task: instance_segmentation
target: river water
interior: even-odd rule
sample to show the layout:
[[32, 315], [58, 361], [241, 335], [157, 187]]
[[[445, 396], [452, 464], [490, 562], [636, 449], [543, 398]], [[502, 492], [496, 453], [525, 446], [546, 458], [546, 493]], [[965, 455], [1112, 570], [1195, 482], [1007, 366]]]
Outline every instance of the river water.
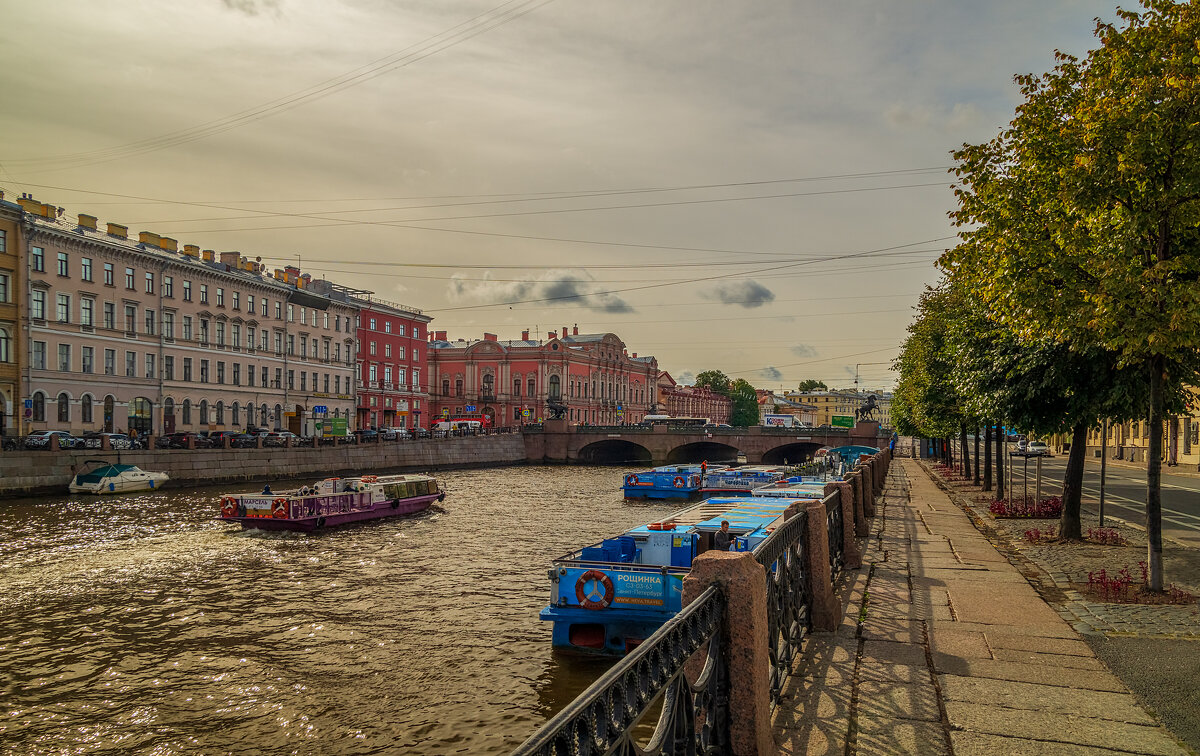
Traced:
[[552, 558], [678, 508], [671, 504], [626, 503], [620, 493], [621, 467], [516, 467], [439, 473], [448, 496], [429, 513], [310, 535], [249, 533], [213, 520], [223, 487], [177, 490], [112, 498], [46, 497], [0, 501], [0, 754], [116, 753], [400, 754], [503, 753], [513, 748], [603, 672], [605, 664], [551, 653], [549, 625], [536, 618], [549, 597], [548, 564]]

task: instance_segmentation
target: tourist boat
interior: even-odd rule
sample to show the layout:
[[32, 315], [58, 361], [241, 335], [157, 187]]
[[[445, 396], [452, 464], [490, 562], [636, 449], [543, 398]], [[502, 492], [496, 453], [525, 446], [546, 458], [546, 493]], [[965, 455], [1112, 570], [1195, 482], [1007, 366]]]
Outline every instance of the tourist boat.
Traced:
[[750, 494], [754, 490], [781, 480], [794, 470], [784, 466], [753, 465], [709, 470], [703, 477], [700, 492], [703, 497], [722, 496], [737, 496]]
[[96, 466], [75, 475], [69, 485], [70, 493], [113, 494], [154, 490], [160, 488], [170, 477], [164, 472], [147, 472], [133, 465], [111, 463], [105, 460], [89, 460], [84, 463]]
[[757, 488], [751, 494], [757, 497], [771, 497], [776, 498], [820, 500], [824, 498], [824, 490], [827, 480], [805, 476], [799, 476], [778, 481], [769, 485]]
[[700, 464], [662, 466], [626, 475], [623, 484], [624, 497], [630, 499], [688, 499], [698, 495], [700, 490], [703, 468]]
[[564, 651], [595, 655], [621, 655], [634, 648], [681, 609], [682, 583], [696, 556], [713, 547], [713, 537], [727, 519], [734, 539], [730, 550], [754, 551], [780, 523], [783, 513], [794, 501], [787, 498], [711, 498], [656, 522], [645, 524], [554, 560], [548, 574], [551, 582], [550, 604], [541, 611], [540, 618], [553, 623], [552, 647]]
[[416, 513], [428, 509], [433, 502], [444, 500], [444, 491], [440, 490], [435, 479], [426, 475], [409, 474], [403, 475], [328, 478], [313, 485], [289, 491], [236, 494], [222, 497], [219, 519], [228, 522], [239, 523], [245, 528], [310, 532], [348, 523]]

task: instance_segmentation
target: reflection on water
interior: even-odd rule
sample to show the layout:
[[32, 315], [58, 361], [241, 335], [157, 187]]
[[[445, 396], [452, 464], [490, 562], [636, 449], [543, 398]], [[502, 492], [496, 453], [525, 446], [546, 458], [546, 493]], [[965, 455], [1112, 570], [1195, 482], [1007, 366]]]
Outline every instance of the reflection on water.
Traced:
[[420, 516], [358, 525], [317, 535], [246, 533], [211, 519], [223, 489], [208, 488], [104, 498], [47, 497], [0, 502], [0, 731], [0, 751], [7, 753], [430, 753], [504, 753], [513, 747], [602, 673], [606, 665], [551, 654], [549, 626], [536, 619], [550, 592], [546, 572], [549, 559], [674, 509], [678, 505], [623, 502], [620, 468], [517, 467], [439, 474], [449, 493], [444, 503]]

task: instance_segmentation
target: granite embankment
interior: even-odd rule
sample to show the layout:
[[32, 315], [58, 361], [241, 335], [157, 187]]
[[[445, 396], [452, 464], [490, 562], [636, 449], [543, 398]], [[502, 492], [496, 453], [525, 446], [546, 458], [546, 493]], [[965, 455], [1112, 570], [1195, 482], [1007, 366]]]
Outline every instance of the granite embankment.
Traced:
[[0, 453], [0, 497], [28, 494], [64, 492], [74, 474], [91, 458], [136, 465], [146, 470], [165, 471], [170, 477], [169, 487], [346, 474], [441, 469], [456, 467], [524, 464], [527, 458], [524, 440], [520, 434], [434, 439], [335, 446], [250, 449], [224, 449], [109, 451], [94, 449], [62, 451], [25, 451]]

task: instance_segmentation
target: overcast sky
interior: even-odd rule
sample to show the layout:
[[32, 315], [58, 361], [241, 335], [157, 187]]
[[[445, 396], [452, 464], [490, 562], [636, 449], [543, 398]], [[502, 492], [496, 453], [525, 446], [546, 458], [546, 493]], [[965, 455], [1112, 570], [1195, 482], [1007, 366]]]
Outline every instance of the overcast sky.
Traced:
[[962, 143], [984, 141], [1010, 120], [1018, 98], [1012, 74], [1048, 70], [1055, 47], [1079, 54], [1093, 46], [1093, 18], [1113, 19], [1112, 0], [855, 0], [656, 0], [215, 0], [22, 3], [0, 0], [0, 184], [10, 200], [27, 191], [41, 201], [220, 251], [234, 250], [276, 266], [299, 260], [303, 270], [425, 311], [453, 340], [494, 332], [503, 339], [577, 325], [581, 332], [616, 332], [638, 354], [653, 354], [679, 380], [711, 368], [777, 390], [811, 377], [839, 386], [891, 387], [890, 369], [921, 289], [936, 278], [933, 261], [952, 241], [949, 151]]

